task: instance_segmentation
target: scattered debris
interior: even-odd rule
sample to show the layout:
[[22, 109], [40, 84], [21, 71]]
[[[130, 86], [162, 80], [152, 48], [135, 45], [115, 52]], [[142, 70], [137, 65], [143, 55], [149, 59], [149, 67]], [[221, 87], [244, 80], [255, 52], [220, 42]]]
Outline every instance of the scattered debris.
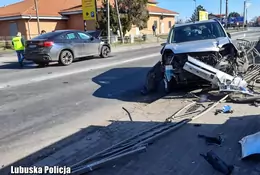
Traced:
[[209, 145], [221, 145], [223, 140], [221, 137], [222, 136], [215, 137], [211, 137], [199, 134], [198, 137], [201, 138], [205, 139], [206, 143]]
[[205, 110], [206, 107], [202, 104], [198, 103], [194, 105], [187, 109], [188, 110], [184, 113], [188, 113], [196, 111], [201, 107], [203, 107]]
[[70, 82], [63, 82], [63, 84], [68, 84]]
[[110, 162], [128, 155], [142, 151], [146, 149], [148, 145], [152, 144], [157, 139], [173, 131], [178, 129], [193, 120], [198, 118], [213, 109], [217, 105], [227, 98], [229, 96], [227, 95], [221, 99], [210, 106], [199, 114], [193, 117], [184, 119], [178, 122], [174, 123], [171, 122], [177, 115], [185, 109], [197, 103], [193, 102], [185, 106], [178, 111], [170, 117], [166, 119], [166, 122], [157, 124], [151, 128], [148, 129], [113, 146], [91, 156], [77, 163], [72, 166], [72, 174], [82, 174], [87, 172], [92, 171], [104, 164]]
[[199, 102], [202, 103], [209, 101], [208, 96], [206, 95], [201, 95], [199, 99]]
[[218, 115], [220, 113], [233, 113], [233, 111], [230, 105], [225, 105], [225, 107], [224, 105], [222, 109], [218, 109], [215, 111], [215, 115]]
[[224, 174], [225, 175], [230, 175], [232, 172], [234, 168], [234, 166], [232, 165], [228, 165], [216, 155], [213, 151], [208, 151], [206, 155], [203, 154], [199, 154], [211, 165], [212, 165], [213, 168], [218, 171]]
[[257, 133], [250, 135], [247, 136], [241, 139], [239, 142], [241, 144], [242, 154], [242, 159], [243, 159], [251, 155], [258, 154], [260, 154], [260, 132], [257, 132]]
[[117, 144], [112, 146], [81, 161], [73, 165], [72, 166], [72, 174], [81, 174], [93, 171], [103, 165], [109, 162], [138, 152], [146, 150], [148, 145], [152, 144], [157, 139], [179, 128], [189, 122], [190, 120], [186, 119], [176, 123], [165, 122], [163, 123], [157, 124], [153, 127], [146, 130]]
[[122, 107], [122, 108], [127, 114], [130, 120], [130, 121], [134, 121], [133, 120], [130, 113], [126, 108]]

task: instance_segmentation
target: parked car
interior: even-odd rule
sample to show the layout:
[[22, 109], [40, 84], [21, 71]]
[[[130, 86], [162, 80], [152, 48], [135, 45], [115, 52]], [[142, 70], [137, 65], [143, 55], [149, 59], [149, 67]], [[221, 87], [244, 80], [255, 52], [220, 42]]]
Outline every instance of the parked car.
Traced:
[[56, 31], [50, 32], [36, 37], [26, 42], [25, 55], [25, 60], [30, 60], [37, 64], [41, 66], [45, 66], [52, 62], [58, 62], [63, 65], [66, 66], [70, 65], [75, 59], [90, 56], [95, 56], [99, 55], [100, 57], [104, 58], [108, 57], [111, 51], [111, 48], [109, 44], [97, 38], [92, 36], [85, 32], [76, 30], [58, 30]]

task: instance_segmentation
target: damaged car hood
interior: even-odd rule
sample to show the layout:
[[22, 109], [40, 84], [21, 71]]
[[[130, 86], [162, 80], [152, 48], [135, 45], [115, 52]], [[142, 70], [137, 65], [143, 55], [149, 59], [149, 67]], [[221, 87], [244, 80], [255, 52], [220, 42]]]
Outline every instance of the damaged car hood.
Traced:
[[232, 43], [230, 39], [226, 37], [220, 37], [220, 38], [204, 40], [191, 41], [187, 42], [177, 43], [166, 44], [164, 48], [165, 49], [170, 49], [176, 54], [182, 53], [197, 52], [217, 51], [219, 51], [222, 46], [229, 43]]

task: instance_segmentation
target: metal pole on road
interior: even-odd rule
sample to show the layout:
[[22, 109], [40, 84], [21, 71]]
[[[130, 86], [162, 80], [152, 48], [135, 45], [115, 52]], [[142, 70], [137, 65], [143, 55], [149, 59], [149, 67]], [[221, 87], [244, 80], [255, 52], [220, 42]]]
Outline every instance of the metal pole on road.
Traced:
[[107, 0], [107, 32], [108, 42], [110, 45], [110, 38], [111, 40], [110, 35], [110, 0]]
[[37, 22], [38, 34], [40, 34], [40, 25], [38, 11], [38, 2], [37, 1], [39, 0], [34, 0], [34, 4], [36, 12]]

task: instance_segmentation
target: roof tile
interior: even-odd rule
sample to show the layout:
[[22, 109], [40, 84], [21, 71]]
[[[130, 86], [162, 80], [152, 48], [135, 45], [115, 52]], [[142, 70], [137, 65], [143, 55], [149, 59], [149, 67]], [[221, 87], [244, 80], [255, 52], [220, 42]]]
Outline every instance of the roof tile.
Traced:
[[[160, 13], [176, 14], [178, 14], [178, 13], [173, 11], [162, 8], [161, 8], [157, 6], [148, 5], [147, 8], [149, 12]], [[79, 6], [75, 6], [71, 8], [62, 10], [61, 12], [70, 12], [82, 10], [82, 9], [81, 5], [77, 5]], [[101, 2], [99, 3], [97, 3], [97, 8], [101, 8], [102, 4]]]
[[[81, 0], [38, 0], [38, 12], [40, 16], [60, 16], [59, 11], [62, 11], [60, 10], [64, 9], [76, 6], [81, 4]], [[36, 12], [34, 6], [34, 0], [23, 0], [23, 1], [13, 4], [9, 5], [5, 7], [0, 7], [0, 17], [4, 17], [22, 15], [36, 15]]]
[[[38, 0], [38, 12], [40, 16], [60, 16], [59, 12], [70, 12], [80, 10], [82, 10], [81, 5], [82, 0]], [[23, 0], [23, 1], [13, 4], [9, 5], [5, 7], [0, 7], [0, 17], [18, 16], [21, 15], [30, 15], [35, 16], [36, 12], [34, 6], [34, 0]], [[178, 14], [178, 13], [165, 9], [156, 6], [152, 6], [148, 5], [148, 9], [150, 12], [161, 13]], [[97, 6], [99, 9], [102, 5], [102, 0], [97, 0]], [[154, 0], [148, 0], [151, 2], [157, 2]]]
[[174, 14], [178, 14], [178, 13], [173, 11], [158, 7], [159, 6], [154, 6], [148, 5], [148, 10], [149, 12], [160, 13]]

